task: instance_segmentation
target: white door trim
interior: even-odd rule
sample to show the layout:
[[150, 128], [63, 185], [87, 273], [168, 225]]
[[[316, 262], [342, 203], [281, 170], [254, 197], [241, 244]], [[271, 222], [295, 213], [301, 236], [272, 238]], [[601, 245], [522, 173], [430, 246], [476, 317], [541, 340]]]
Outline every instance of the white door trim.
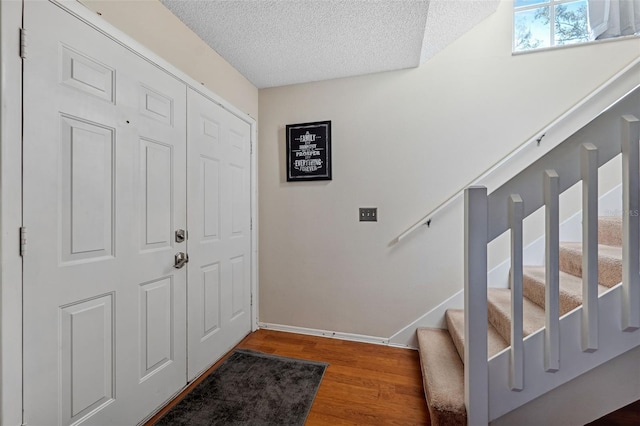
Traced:
[[[22, 63], [20, 57], [20, 29], [22, 25], [22, 2], [4, 2], [0, 3], [0, 58], [3, 65], [0, 69], [0, 91], [2, 106], [0, 110], [0, 325], [0, 424], [22, 424], [22, 261], [19, 251], [19, 229], [22, 224], [22, 127]], [[257, 152], [257, 131], [256, 120], [210, 90], [130, 37], [103, 20], [81, 4], [73, 0], [49, 0], [152, 64], [164, 70], [246, 122], [251, 126], [251, 222], [252, 260], [251, 285], [253, 300], [251, 311], [253, 331], [258, 328], [257, 188], [256, 162]]]
[[21, 176], [22, 154], [21, 134], [22, 102], [22, 61], [20, 57], [20, 29], [22, 22], [22, 3], [15, 1], [1, 1], [0, 6], [0, 84], [1, 107], [0, 114], [0, 280], [0, 425], [22, 425], [22, 260], [19, 253], [19, 229], [22, 224]]

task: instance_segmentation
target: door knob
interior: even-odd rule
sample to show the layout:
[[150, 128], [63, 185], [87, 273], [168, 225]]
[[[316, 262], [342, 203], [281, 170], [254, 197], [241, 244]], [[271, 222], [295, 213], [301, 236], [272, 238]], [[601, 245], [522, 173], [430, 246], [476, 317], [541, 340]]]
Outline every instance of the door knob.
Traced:
[[174, 267], [177, 269], [183, 268], [185, 264], [188, 263], [189, 259], [188, 255], [182, 252], [179, 252], [175, 254], [175, 258]]

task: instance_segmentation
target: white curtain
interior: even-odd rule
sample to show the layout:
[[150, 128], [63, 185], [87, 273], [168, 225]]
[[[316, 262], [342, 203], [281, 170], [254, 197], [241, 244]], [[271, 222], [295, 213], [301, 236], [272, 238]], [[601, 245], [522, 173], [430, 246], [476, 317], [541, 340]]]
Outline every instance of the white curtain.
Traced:
[[640, 32], [640, 0], [588, 0], [588, 6], [589, 22], [591, 29], [591, 39], [595, 40], [636, 34]]

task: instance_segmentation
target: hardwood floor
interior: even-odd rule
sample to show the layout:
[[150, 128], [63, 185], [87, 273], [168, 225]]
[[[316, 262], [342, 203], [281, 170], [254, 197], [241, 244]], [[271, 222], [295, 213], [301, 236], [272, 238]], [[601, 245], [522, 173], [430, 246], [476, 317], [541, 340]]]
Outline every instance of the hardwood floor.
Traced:
[[588, 424], [587, 426], [635, 426], [640, 425], [640, 400], [637, 401], [626, 406], [595, 421]]
[[[328, 425], [429, 425], [430, 421], [422, 387], [418, 351], [319, 337], [265, 330], [259, 330], [251, 334], [235, 347], [257, 350], [268, 353], [329, 363], [317, 395], [306, 422], [306, 426]], [[595, 426], [623, 426], [640, 425], [640, 400], [589, 424]], [[175, 399], [144, 425], [151, 426], [228, 357], [229, 353], [219, 361]]]
[[[325, 362], [329, 364], [306, 422], [306, 426], [321, 425], [429, 425], [430, 421], [422, 386], [418, 353], [417, 351], [370, 344], [267, 330], [258, 330], [245, 338], [237, 347], [285, 356]], [[150, 426], [194, 387], [209, 373], [225, 360], [228, 354], [171, 403], [144, 425]]]

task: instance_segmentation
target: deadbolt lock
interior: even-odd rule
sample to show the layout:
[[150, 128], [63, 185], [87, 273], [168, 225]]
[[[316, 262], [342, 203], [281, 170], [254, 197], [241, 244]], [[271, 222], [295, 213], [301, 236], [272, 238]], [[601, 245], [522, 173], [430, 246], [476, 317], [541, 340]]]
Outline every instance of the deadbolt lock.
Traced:
[[187, 238], [187, 233], [186, 231], [182, 229], [179, 229], [175, 231], [175, 240], [177, 243], [181, 243], [185, 241]]

